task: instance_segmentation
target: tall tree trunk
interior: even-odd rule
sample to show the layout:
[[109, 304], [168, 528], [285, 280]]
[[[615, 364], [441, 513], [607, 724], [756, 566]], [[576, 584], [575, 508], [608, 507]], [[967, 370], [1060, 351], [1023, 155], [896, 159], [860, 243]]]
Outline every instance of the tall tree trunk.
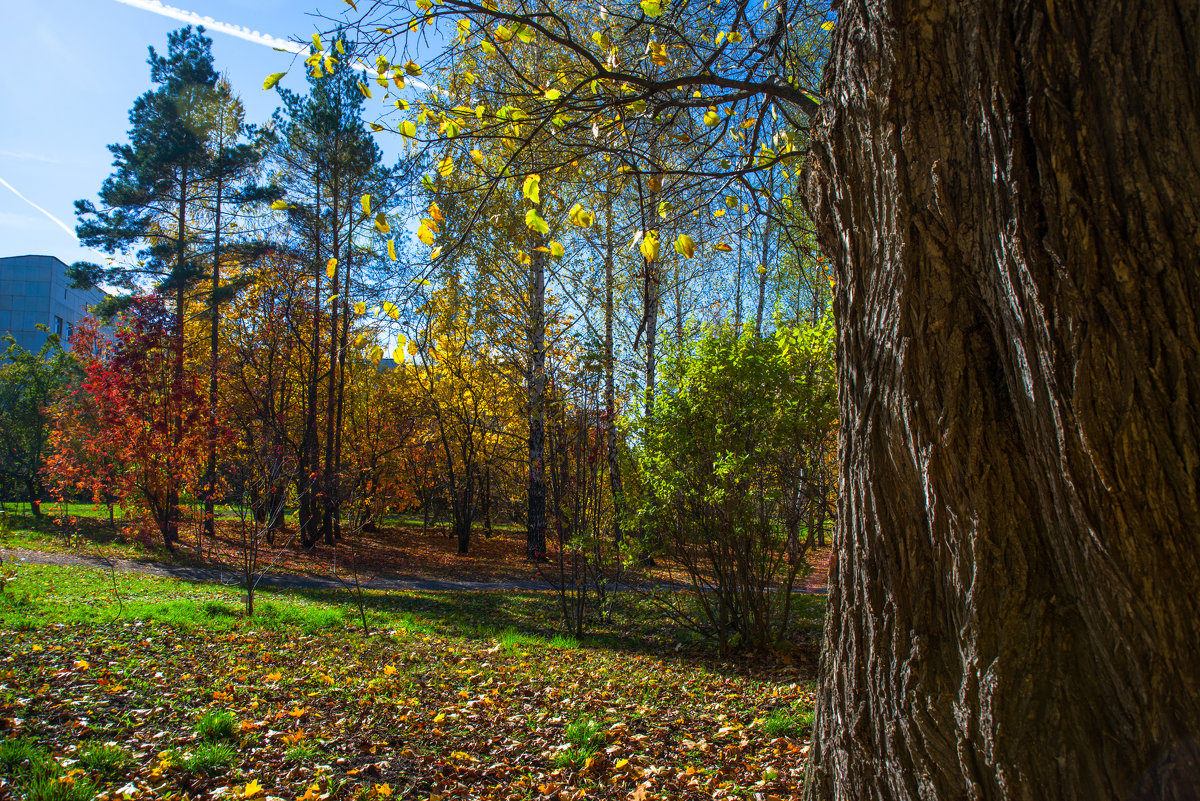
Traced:
[[[341, 304], [341, 297], [332, 303], [329, 337], [329, 363], [326, 396], [325, 421], [325, 445], [322, 488], [322, 502], [323, 512], [321, 528], [321, 535], [325, 545], [334, 546], [333, 518], [332, 510], [337, 492], [336, 483], [338, 479], [334, 470], [334, 455], [337, 394], [339, 373], [337, 368], [340, 336], [339, 315]], [[335, 192], [331, 210], [334, 224], [332, 275], [326, 275], [330, 280], [331, 296], [339, 295], [339, 277], [343, 268], [336, 259], [341, 252], [341, 228], [338, 216], [340, 195], [336, 190], [339, 184], [335, 181]]]
[[[219, 323], [219, 309], [217, 301], [220, 286], [221, 218], [223, 195], [223, 180], [218, 176], [216, 191], [213, 264], [210, 294], [210, 352], [207, 425], [207, 466], [206, 470], [203, 535], [211, 540], [215, 535], [216, 453], [216, 406], [218, 379]], [[197, 542], [197, 551], [202, 550], [202, 542]]]
[[865, 1], [842, 4], [807, 189], [824, 249], [836, 266], [841, 418], [841, 498], [808, 799], [1194, 799], [1200, 782], [1200, 580], [1200, 210], [1200, 6], [1195, 0]]
[[757, 269], [757, 277], [758, 289], [754, 333], [756, 337], [761, 336], [765, 304], [767, 273], [767, 266], [770, 255], [771, 236], [773, 227], [769, 218], [763, 225], [762, 239], [761, 260]]
[[660, 297], [660, 284], [655, 261], [645, 261], [644, 307], [644, 327], [646, 339], [646, 353], [644, 365], [644, 388], [645, 416], [648, 422], [653, 418], [653, 410], [656, 388], [657, 327]]
[[[529, 419], [528, 468], [527, 559], [540, 563], [546, 560], [545, 514], [546, 502], [545, 463], [545, 397], [546, 387], [545, 364], [545, 319], [544, 304], [545, 282], [545, 254], [531, 249], [529, 332], [530, 356], [528, 386]], [[534, 246], [545, 246], [545, 237], [538, 236]]]
[[169, 394], [168, 413], [170, 417], [168, 424], [172, 439], [172, 449], [168, 459], [169, 471], [167, 495], [162, 528], [165, 544], [171, 549], [179, 538], [179, 524], [181, 517], [178, 461], [182, 443], [184, 411], [182, 405], [182, 394], [184, 375], [184, 347], [186, 303], [185, 279], [187, 210], [190, 198], [188, 192], [189, 172], [185, 167], [180, 174], [179, 192], [177, 211], [176, 248], [174, 272], [175, 286], [175, 310], [172, 343], [173, 353], [171, 383]]
[[313, 310], [309, 371], [306, 382], [305, 417], [301, 446], [301, 454], [299, 498], [299, 522], [301, 541], [305, 547], [312, 547], [318, 539], [318, 505], [316, 497], [318, 462], [317, 411], [320, 358], [321, 282], [324, 266], [321, 262], [321, 200], [320, 181], [317, 177], [314, 208], [315, 236]]
[[605, 411], [605, 447], [608, 463], [610, 484], [613, 500], [613, 528], [614, 542], [619, 546], [623, 541], [622, 522], [624, 511], [624, 497], [622, 477], [620, 468], [616, 422], [614, 339], [614, 265], [615, 249], [613, 231], [613, 196], [611, 190], [606, 194], [605, 261], [605, 295], [604, 324], [605, 328], [604, 355], [605, 387], [604, 391]]

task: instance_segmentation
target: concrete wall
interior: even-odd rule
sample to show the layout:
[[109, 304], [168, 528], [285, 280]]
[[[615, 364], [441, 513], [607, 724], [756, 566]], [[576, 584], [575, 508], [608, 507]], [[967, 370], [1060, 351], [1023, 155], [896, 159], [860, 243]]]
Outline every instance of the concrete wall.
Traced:
[[45, 324], [51, 332], [61, 332], [65, 348], [68, 333], [78, 321], [88, 314], [88, 308], [98, 303], [106, 296], [100, 289], [82, 290], [72, 289], [66, 276], [67, 265], [55, 257], [34, 255], [0, 258], [0, 335], [11, 333], [24, 349], [37, 351], [45, 342], [46, 334], [36, 329], [37, 324]]

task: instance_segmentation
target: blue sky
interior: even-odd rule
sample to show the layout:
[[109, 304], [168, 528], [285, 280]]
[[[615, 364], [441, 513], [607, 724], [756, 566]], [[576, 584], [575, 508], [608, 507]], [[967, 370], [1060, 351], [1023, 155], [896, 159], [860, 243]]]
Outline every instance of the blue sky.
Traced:
[[[72, 230], [75, 225], [73, 201], [94, 197], [111, 170], [111, 156], [105, 146], [126, 139], [129, 110], [135, 98], [150, 88], [146, 48], [166, 49], [166, 33], [187, 23], [147, 10], [156, 0], [45, 0], [23, 3], [4, 1], [5, 28], [9, 33], [5, 68], [0, 71], [0, 241], [0, 257], [32, 253], [56, 256], [69, 264], [79, 259], [95, 260], [99, 257], [81, 246], [51, 216]], [[264, 122], [276, 105], [275, 93], [261, 90], [266, 75], [292, 68], [294, 56], [266, 45], [223, 33], [209, 26], [217, 68], [226, 74], [245, 104], [249, 122]], [[173, 0], [168, 6], [281, 39], [309, 39], [320, 23], [313, 15], [319, 0], [289, 2], [285, 0]], [[294, 69], [284, 81], [285, 87], [302, 88], [302, 72]], [[341, 2], [320, 0], [319, 9], [340, 15]]]

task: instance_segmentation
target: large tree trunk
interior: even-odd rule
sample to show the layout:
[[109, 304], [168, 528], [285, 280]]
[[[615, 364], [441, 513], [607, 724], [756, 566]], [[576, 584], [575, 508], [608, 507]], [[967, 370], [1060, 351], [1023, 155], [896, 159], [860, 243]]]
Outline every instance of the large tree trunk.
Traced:
[[1200, 498], [1200, 270], [1200, 12], [1196, 1], [864, 0], [842, 5], [807, 191], [824, 248], [836, 266], [841, 394], [841, 499], [808, 799], [1195, 799], [1200, 780]]

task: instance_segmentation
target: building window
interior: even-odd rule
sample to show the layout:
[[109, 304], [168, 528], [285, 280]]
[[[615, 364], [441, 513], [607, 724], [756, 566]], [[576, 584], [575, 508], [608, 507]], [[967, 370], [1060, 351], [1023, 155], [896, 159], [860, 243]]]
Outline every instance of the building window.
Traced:
[[55, 333], [61, 338], [63, 334], [64, 320], [60, 317], [55, 315]]
[[73, 324], [69, 322], [66, 325], [66, 338], [69, 343], [72, 338], [73, 334]]

